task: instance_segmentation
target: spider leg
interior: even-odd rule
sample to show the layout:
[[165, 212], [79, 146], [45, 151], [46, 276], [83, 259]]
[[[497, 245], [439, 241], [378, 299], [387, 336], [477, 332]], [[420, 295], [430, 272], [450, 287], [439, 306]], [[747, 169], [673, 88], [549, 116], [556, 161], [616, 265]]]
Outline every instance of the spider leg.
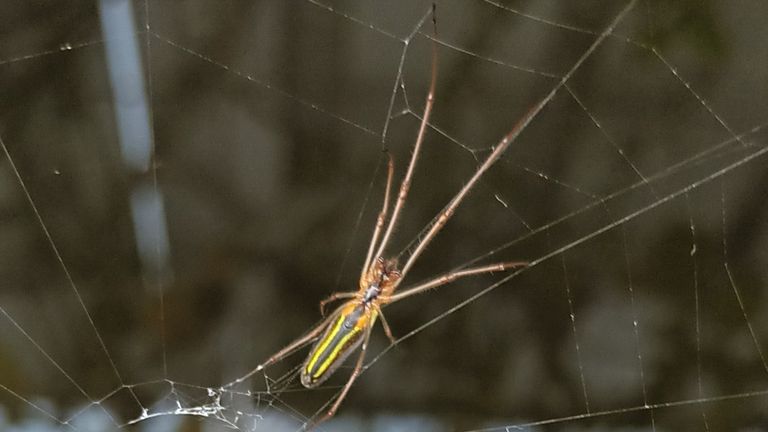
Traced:
[[[413, 148], [410, 162], [400, 186], [398, 197], [386, 230], [375, 256], [382, 256], [391, 235], [397, 223], [399, 215], [405, 203], [410, 187], [413, 174], [420, 151], [420, 149], [425, 137], [429, 118], [434, 104], [437, 73], [437, 48], [436, 43], [433, 39], [432, 45], [431, 74], [430, 85], [416, 141]], [[433, 4], [432, 18], [434, 30], [433, 31], [436, 35], [436, 24], [434, 6]]]
[[403, 278], [420, 255], [444, 226], [448, 222], [464, 199], [483, 175], [501, 156], [509, 146], [530, 123], [534, 116], [540, 112], [552, 97], [549, 97], [544, 99], [530, 109], [501, 140], [469, 180], [462, 188], [449, 202], [443, 210], [435, 217], [431, 223], [427, 233], [419, 243], [402, 268], [401, 273]]
[[528, 262], [505, 262], [471, 268], [450, 272], [437, 277], [433, 279], [382, 299], [383, 303], [392, 303], [422, 292], [442, 286], [463, 277], [480, 274], [507, 270], [507, 269], [526, 266]]
[[369, 247], [367, 254], [361, 273], [361, 280], [365, 277], [372, 262], [373, 256], [373, 252], [375, 248], [382, 229], [386, 221], [389, 204], [390, 195], [394, 169], [394, 163], [391, 154], [387, 153], [388, 159], [388, 172], [384, 198], [382, 208], [377, 218], [376, 224]]
[[332, 314], [327, 317], [310, 331], [304, 335], [290, 343], [272, 356], [245, 375], [237, 379], [222, 387], [224, 389], [229, 388], [246, 380], [255, 374], [261, 371], [267, 367], [279, 361], [296, 350], [301, 348], [317, 339], [322, 331], [326, 328], [328, 324], [340, 311], [342, 307], [338, 307]]
[[558, 83], [548, 92], [546, 96], [528, 110], [501, 140], [465, 185], [449, 202], [440, 214], [431, 222], [427, 233], [409, 257], [401, 272], [404, 278], [408, 271], [418, 257], [452, 216], [466, 196], [486, 171], [490, 168], [529, 125], [533, 120], [553, 99], [559, 90], [567, 85], [573, 74], [586, 59], [590, 57], [596, 48], [614, 28], [618, 21], [615, 21], [593, 41], [591, 45], [573, 65], [567, 73], [561, 77]]
[[325, 312], [324, 312], [326, 304], [334, 301], [340, 299], [350, 298], [354, 298], [357, 294], [356, 292], [335, 292], [328, 297], [321, 301], [319, 306], [320, 308], [321, 315], [325, 317]]
[[390, 327], [389, 326], [382, 311], [380, 306], [376, 305], [375, 308], [377, 313], [381, 319], [384, 330], [386, 335], [389, 339], [393, 346], [396, 342], [396, 338], [394, 337]]
[[349, 379], [336, 399], [331, 407], [322, 418], [312, 424], [309, 429], [311, 429], [323, 422], [334, 416], [341, 403], [345, 398], [352, 385], [360, 374], [363, 364], [372, 329], [374, 323], [373, 322], [367, 327], [362, 344], [361, 351], [356, 362], [354, 369]]

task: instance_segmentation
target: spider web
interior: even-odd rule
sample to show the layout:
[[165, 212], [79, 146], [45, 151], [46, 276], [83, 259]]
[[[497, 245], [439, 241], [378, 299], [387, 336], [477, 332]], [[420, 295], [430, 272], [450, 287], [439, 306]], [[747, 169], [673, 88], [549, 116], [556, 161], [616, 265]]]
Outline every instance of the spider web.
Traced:
[[396, 180], [402, 177], [422, 114], [432, 41], [437, 44], [439, 59], [436, 104], [403, 218], [388, 253], [405, 260], [434, 217], [517, 120], [543, 99], [546, 104], [476, 188], [410, 273], [405, 286], [475, 263], [528, 260], [527, 269], [466, 279], [385, 309], [398, 341], [391, 345], [376, 328], [363, 373], [335, 417], [319, 430], [434, 431], [768, 430], [768, 392], [766, 266], [766, 148], [768, 55], [764, 2], [550, 2], [442, 1], [437, 4], [437, 35], [431, 31], [428, 2], [134, 2], [107, 1], [97, 4], [76, 1], [45, 9], [22, 1], [4, 3], [0, 68], [2, 78], [0, 224], [0, 429], [17, 431], [188, 430], [296, 431], [305, 427], [332, 403], [351, 370], [344, 367], [322, 388], [307, 390], [296, 379], [304, 350], [256, 373], [254, 367], [318, 322], [317, 302], [333, 291], [353, 291], [382, 195], [386, 149], [396, 158]]

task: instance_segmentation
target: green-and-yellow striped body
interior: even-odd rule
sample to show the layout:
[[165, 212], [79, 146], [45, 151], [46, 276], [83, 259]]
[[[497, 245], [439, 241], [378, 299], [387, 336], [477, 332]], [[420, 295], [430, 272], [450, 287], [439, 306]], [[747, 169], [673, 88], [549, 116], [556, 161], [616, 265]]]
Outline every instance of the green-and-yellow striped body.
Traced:
[[308, 388], [316, 387], [327, 379], [344, 361], [349, 355], [357, 349], [362, 342], [366, 329], [375, 322], [377, 315], [376, 311], [366, 302], [359, 300], [354, 300], [349, 302], [338, 311], [336, 316], [330, 323], [327, 329], [311, 350], [301, 370], [301, 383]]

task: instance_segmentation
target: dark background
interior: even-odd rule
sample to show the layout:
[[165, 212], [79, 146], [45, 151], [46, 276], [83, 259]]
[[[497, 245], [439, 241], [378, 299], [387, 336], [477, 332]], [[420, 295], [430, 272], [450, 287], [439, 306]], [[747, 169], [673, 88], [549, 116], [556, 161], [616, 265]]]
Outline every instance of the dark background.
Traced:
[[[133, 4], [154, 133], [153, 168], [144, 173], [125, 170], [121, 157], [97, 3], [5, 1], [0, 10], [0, 136], [53, 241], [48, 240], [7, 157], [0, 164], [0, 399], [8, 425], [51, 414], [58, 422], [109, 409], [118, 426], [149, 411], [209, 403], [208, 391], [241, 376], [320, 320], [317, 303], [331, 292], [354, 290], [381, 199], [386, 148], [394, 156], [398, 181], [410, 156], [428, 83], [431, 26], [417, 27], [430, 2], [314, 2], [161, 1]], [[386, 316], [397, 337], [427, 326], [391, 347], [359, 378], [329, 430], [384, 430], [388, 420], [399, 430], [469, 430], [551, 420], [551, 424], [519, 428], [531, 430], [768, 430], [765, 412], [768, 393], [766, 268], [768, 181], [764, 157], [746, 160], [765, 149], [768, 117], [768, 6], [763, 1], [638, 1], [487, 175], [408, 276], [411, 284], [471, 262], [527, 260], [536, 264], [458, 310], [451, 309], [508, 275], [498, 274], [473, 278], [386, 308]], [[492, 147], [532, 105], [546, 95], [628, 3], [439, 1], [437, 5], [438, 74], [436, 107], [401, 223], [387, 254], [404, 259], [423, 228], [470, 176]], [[238, 426], [247, 431], [257, 414], [267, 417], [257, 430], [294, 430], [331, 398], [346, 376], [343, 370], [325, 389], [305, 391], [295, 378], [276, 380], [304, 360], [302, 351], [241, 385], [258, 393], [221, 400], [229, 417], [236, 406], [248, 413]], [[142, 183], [163, 194], [170, 247], [169, 263], [160, 274], [148, 270], [137, 251], [129, 196]], [[192, 418], [158, 430], [217, 430], [221, 422]], [[406, 37], [418, 29], [407, 50], [390, 122], [387, 117]], [[389, 345], [377, 327], [369, 359]]]

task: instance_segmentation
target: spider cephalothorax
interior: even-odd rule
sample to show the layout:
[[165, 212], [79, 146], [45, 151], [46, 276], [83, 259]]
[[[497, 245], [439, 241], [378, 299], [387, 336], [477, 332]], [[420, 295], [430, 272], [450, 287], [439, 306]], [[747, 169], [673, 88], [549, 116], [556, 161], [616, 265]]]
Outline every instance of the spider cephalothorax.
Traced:
[[401, 273], [397, 268], [397, 259], [385, 260], [380, 257], [374, 261], [366, 274], [361, 278], [359, 286], [363, 302], [369, 303], [381, 296], [387, 297], [393, 293], [401, 277]]

